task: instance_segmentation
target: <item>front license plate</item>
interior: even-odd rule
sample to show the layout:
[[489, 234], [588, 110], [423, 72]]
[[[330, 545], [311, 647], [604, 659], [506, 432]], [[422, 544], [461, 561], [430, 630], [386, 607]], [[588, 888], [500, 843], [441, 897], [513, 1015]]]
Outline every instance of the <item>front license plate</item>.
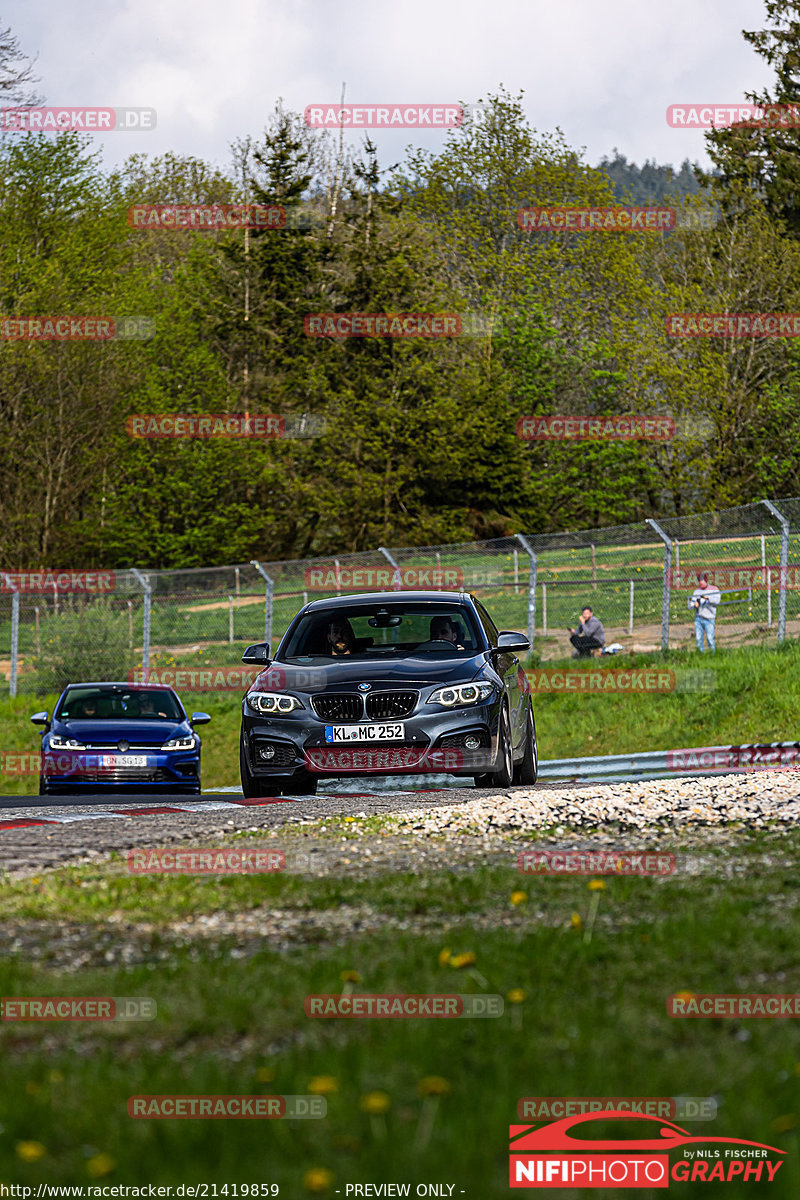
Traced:
[[403, 740], [405, 736], [405, 726], [403, 722], [382, 723], [351, 725], [337, 725], [325, 727], [325, 743], [393, 741]]
[[99, 765], [103, 767], [147, 767], [147, 757], [143, 755], [121, 755], [105, 754], [100, 756], [100, 761]]

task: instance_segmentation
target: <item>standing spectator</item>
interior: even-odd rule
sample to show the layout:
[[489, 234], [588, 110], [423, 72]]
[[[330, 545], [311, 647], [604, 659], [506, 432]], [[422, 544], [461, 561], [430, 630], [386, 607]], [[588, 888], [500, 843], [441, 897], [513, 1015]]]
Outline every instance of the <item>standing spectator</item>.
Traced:
[[593, 609], [589, 606], [585, 606], [582, 611], [581, 620], [576, 631], [571, 628], [567, 629], [571, 635], [570, 640], [574, 648], [573, 658], [583, 658], [590, 657], [593, 650], [602, 648], [605, 644], [604, 628], [598, 618], [593, 615]]
[[718, 588], [709, 585], [709, 577], [707, 573], [703, 573], [699, 579], [699, 586], [695, 590], [689, 600], [689, 608], [695, 611], [695, 631], [698, 651], [703, 652], [705, 648], [703, 642], [704, 635], [710, 650], [715, 652], [715, 622], [717, 607], [722, 599]]

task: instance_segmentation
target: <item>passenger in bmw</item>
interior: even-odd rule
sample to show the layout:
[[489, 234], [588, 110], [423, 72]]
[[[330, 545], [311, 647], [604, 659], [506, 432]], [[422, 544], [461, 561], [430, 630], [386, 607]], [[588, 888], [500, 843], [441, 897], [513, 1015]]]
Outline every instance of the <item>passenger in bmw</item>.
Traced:
[[327, 636], [331, 654], [335, 656], [350, 655], [355, 647], [355, 636], [348, 620], [331, 622]]

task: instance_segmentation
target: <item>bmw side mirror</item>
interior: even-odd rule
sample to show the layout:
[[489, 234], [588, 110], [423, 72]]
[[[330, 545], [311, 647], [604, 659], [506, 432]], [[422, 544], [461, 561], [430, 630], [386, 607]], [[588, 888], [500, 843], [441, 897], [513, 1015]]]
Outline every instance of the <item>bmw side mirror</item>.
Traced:
[[190, 719], [189, 724], [193, 727], [196, 725], [202, 725], [207, 723], [211, 720], [211, 716], [209, 714], [202, 712], [193, 712]]
[[241, 661], [247, 663], [268, 663], [270, 647], [268, 642], [263, 642], [248, 646], [243, 653]]
[[499, 633], [497, 650], [504, 653], [526, 653], [530, 651], [530, 643], [528, 639], [524, 634], [514, 631], [504, 631]]
[[30, 717], [30, 721], [34, 724], [44, 726], [45, 730], [49, 728], [50, 724], [48, 717], [48, 712], [46, 710], [35, 713]]

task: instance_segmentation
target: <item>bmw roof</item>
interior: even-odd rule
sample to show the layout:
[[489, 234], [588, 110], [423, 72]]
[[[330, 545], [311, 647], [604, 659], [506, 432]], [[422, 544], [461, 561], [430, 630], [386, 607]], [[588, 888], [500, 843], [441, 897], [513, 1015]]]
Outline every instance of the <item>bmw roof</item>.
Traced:
[[404, 590], [395, 592], [378, 592], [338, 595], [310, 601], [306, 607], [313, 611], [334, 606], [346, 606], [354, 604], [380, 603], [386, 605], [401, 602], [427, 602], [439, 604], [463, 604], [470, 598], [470, 594], [464, 591], [412, 590]]

